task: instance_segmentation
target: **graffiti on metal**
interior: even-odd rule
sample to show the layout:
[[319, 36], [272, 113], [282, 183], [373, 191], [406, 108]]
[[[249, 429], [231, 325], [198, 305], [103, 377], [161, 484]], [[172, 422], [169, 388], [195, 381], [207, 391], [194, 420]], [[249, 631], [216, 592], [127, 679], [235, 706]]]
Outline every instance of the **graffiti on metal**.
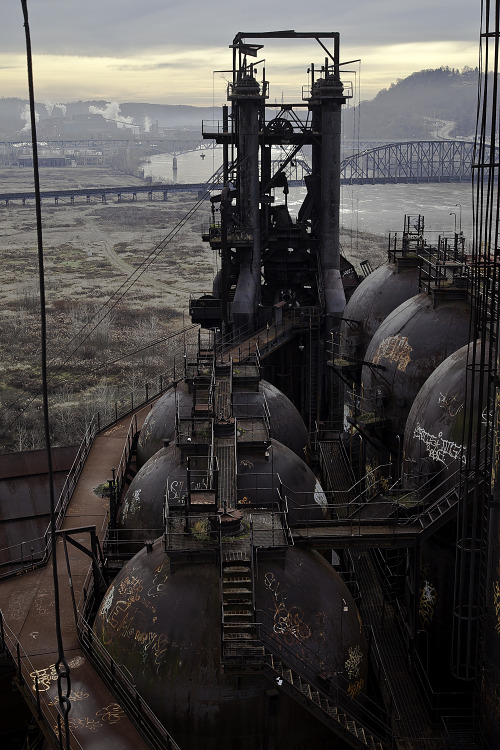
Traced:
[[431, 624], [433, 618], [435, 606], [437, 599], [437, 594], [436, 590], [428, 580], [425, 580], [420, 594], [419, 607], [419, 614], [422, 624], [427, 627]]
[[290, 606], [287, 602], [287, 598], [281, 590], [281, 584], [275, 577], [273, 573], [267, 572], [264, 579], [266, 588], [271, 592], [274, 600], [274, 613], [273, 632], [284, 637], [285, 642], [292, 643], [293, 639], [302, 640], [308, 639], [311, 635], [311, 628], [303, 619], [303, 613], [301, 609], [295, 606]]
[[[70, 702], [72, 703], [84, 700], [89, 698], [89, 694], [82, 691], [71, 691], [69, 698]], [[59, 707], [60, 703], [58, 698], [55, 698], [46, 705], [50, 706]]]
[[[100, 709], [95, 714], [96, 718], [87, 716], [83, 717], [69, 717], [69, 729], [72, 731], [87, 730], [94, 733], [101, 729], [106, 724], [116, 724], [126, 715], [120, 705], [116, 703], [112, 703]], [[59, 729], [58, 725], [54, 725], [54, 730], [57, 734]]]
[[136, 513], [140, 508], [141, 501], [140, 500], [141, 488], [135, 490], [132, 494], [132, 498], [128, 498], [125, 500], [124, 507], [122, 513], [122, 520], [125, 521], [129, 513], [132, 515]]
[[361, 649], [358, 644], [353, 647], [349, 647], [347, 660], [345, 662], [345, 668], [350, 681], [356, 678], [359, 678], [361, 666], [363, 659], [363, 654]]
[[353, 683], [349, 684], [347, 691], [351, 699], [353, 699], [359, 694], [360, 694], [364, 686], [364, 679], [360, 677], [360, 679]]
[[446, 455], [454, 460], [459, 460], [462, 452], [462, 462], [465, 462], [465, 448], [462, 446], [452, 441], [444, 439], [441, 431], [437, 436], [428, 432], [417, 422], [413, 436], [424, 443], [430, 458], [440, 462], [446, 465]]
[[29, 676], [33, 679], [32, 689], [35, 693], [38, 683], [38, 691], [43, 692], [48, 691], [51, 686], [51, 681], [57, 681], [58, 676], [55, 667], [55, 663], [45, 668], [32, 671]]
[[376, 352], [372, 360], [374, 364], [379, 364], [382, 359], [387, 360], [396, 366], [398, 370], [404, 372], [410, 362], [413, 349], [409, 344], [407, 336], [395, 335], [384, 339], [378, 347]]
[[500, 635], [500, 586], [498, 581], [495, 581], [493, 585], [493, 602], [495, 614], [495, 631]]
[[440, 392], [438, 399], [438, 403], [440, 407], [446, 414], [452, 418], [454, 418], [462, 411], [464, 404], [458, 402], [456, 393], [452, 394], [448, 393], [444, 394]]

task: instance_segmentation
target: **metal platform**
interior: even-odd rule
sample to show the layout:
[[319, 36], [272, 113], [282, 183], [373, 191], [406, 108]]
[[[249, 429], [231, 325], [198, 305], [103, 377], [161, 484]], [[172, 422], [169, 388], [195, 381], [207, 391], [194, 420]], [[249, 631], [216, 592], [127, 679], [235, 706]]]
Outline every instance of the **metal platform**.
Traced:
[[[0, 603], [5, 647], [18, 667], [21, 687], [35, 714], [39, 713], [49, 732], [57, 732], [58, 706], [56, 674], [54, 668], [58, 655], [54, 619], [54, 600], [51, 559], [47, 566], [2, 582], [0, 586]], [[58, 537], [57, 550], [63, 640], [66, 658], [71, 668], [71, 707], [69, 718], [71, 748], [88, 748], [94, 750], [145, 750], [149, 747], [103, 680], [97, 673], [80, 645], [72, 604], [67, 568], [65, 563], [62, 538]], [[118, 465], [130, 419], [124, 419], [100, 434], [95, 440], [68, 508], [62, 530], [91, 526], [95, 526], [100, 538], [107, 518], [108, 500], [97, 495], [93, 490], [111, 477], [111, 467]], [[74, 592], [77, 601], [84, 596], [84, 589], [88, 584], [89, 558], [73, 547], [68, 546]], [[89, 535], [81, 532], [76, 538], [83, 544], [88, 543]], [[149, 407], [139, 412], [139, 420], [143, 420]]]

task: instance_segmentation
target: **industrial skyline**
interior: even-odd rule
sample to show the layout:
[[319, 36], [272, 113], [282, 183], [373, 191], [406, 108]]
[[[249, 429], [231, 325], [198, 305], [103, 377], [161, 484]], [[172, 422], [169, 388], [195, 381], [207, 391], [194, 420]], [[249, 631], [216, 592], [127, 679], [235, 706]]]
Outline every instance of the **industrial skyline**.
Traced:
[[[373, 3], [365, 0], [346, 6], [334, 7], [324, 0], [315, 3], [313, 15], [307, 6], [295, 2], [273, 6], [258, 0], [250, 5], [231, 9], [219, 0], [206, 5], [193, 0], [163, 2], [147, 0], [139, 4], [130, 0], [89, 0], [84, 5], [56, 0], [30, 0], [29, 9], [37, 100], [54, 103], [88, 99], [96, 99], [218, 106], [225, 100], [225, 73], [220, 71], [221, 49], [236, 30], [251, 31], [261, 27], [310, 31], [326, 26], [341, 33], [341, 59], [347, 62], [361, 57], [361, 63], [347, 65], [343, 77], [359, 86], [361, 99], [371, 99], [380, 90], [417, 70], [447, 66], [458, 68], [477, 66], [478, 6], [465, 0], [444, 0], [437, 6], [428, 0], [418, 3], [396, 3], [392, 0]], [[20, 2], [4, 6], [0, 34], [0, 84], [2, 96], [26, 98], [27, 92], [23, 21]], [[266, 67], [272, 70], [273, 85], [270, 96], [276, 100], [299, 96], [296, 59], [307, 59], [307, 51], [299, 56], [284, 39], [272, 53], [266, 50]], [[304, 42], [311, 49], [311, 62], [322, 63], [321, 53], [314, 42]]]

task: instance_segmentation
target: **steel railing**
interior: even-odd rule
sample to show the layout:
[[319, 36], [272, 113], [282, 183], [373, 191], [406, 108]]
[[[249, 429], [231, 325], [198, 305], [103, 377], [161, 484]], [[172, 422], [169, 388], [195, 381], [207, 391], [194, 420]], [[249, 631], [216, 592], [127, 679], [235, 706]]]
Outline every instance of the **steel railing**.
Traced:
[[[57, 673], [55, 669], [55, 664], [37, 670], [24, 650], [15, 634], [5, 622], [2, 612], [0, 610], [0, 650], [8, 655], [16, 674], [16, 678], [23, 687], [23, 692], [29, 703], [35, 716], [39, 719], [43, 717], [46, 730], [52, 738], [54, 745], [62, 749], [63, 745], [64, 731], [62, 715], [57, 708], [57, 700], [49, 695], [50, 684], [57, 681]], [[75, 735], [70, 729], [70, 748], [83, 748]]]

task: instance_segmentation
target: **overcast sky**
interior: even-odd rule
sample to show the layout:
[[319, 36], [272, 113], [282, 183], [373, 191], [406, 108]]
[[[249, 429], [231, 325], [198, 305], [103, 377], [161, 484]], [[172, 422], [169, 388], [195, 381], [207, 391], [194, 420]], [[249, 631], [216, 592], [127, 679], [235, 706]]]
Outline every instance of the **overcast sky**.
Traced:
[[[34, 63], [36, 101], [62, 102], [90, 99], [178, 104], [219, 105], [225, 101], [224, 73], [212, 73], [231, 67], [231, 53], [228, 47], [236, 33], [289, 29], [323, 32], [338, 31], [341, 36], [341, 58], [345, 61], [361, 58], [361, 63], [349, 66], [343, 77], [360, 85], [361, 99], [370, 99], [381, 89], [415, 71], [446, 65], [457, 68], [477, 66], [481, 0], [353, 0], [349, 2], [290, 0], [286, 2], [261, 0], [239, 4], [217, 0], [28, 0], [29, 15]], [[294, 97], [307, 82], [306, 70], [309, 63], [322, 64], [325, 54], [315, 42], [279, 43], [270, 40], [265, 44], [266, 77], [271, 83], [270, 99]], [[20, 0], [3, 0], [0, 30], [0, 96], [28, 98], [23, 18]]]

